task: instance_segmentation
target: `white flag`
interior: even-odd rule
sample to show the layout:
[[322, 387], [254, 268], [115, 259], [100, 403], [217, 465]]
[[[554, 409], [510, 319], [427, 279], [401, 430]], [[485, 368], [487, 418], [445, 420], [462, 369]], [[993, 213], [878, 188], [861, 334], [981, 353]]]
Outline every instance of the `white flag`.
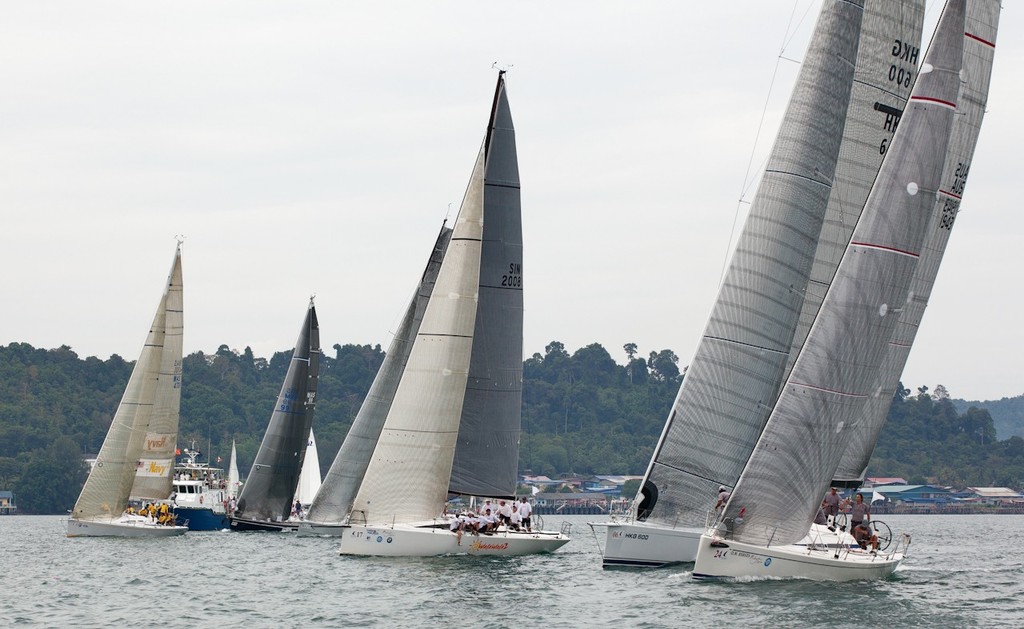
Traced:
[[876, 491], [873, 491], [872, 497], [871, 501], [872, 503], [882, 501], [883, 503], [886, 499], [884, 495]]
[[540, 490], [538, 487], [534, 486], [532, 486], [531, 489], [532, 495], [536, 496], [539, 492], [540, 494]]

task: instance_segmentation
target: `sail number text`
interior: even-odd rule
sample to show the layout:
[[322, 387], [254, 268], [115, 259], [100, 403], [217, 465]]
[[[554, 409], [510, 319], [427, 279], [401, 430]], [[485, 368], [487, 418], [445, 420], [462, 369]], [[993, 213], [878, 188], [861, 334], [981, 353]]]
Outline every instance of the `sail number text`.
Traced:
[[507, 273], [502, 275], [501, 284], [502, 287], [518, 288], [522, 288], [522, 265], [518, 263], [509, 263]]

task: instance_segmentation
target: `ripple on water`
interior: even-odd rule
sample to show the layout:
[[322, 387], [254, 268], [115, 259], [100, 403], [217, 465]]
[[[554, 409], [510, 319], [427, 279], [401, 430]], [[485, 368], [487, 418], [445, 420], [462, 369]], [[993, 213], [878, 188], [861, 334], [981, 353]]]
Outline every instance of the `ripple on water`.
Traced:
[[[1022, 559], [975, 532], [998, 527], [1007, 539], [1024, 540], [1024, 517], [1003, 516], [887, 516], [889, 524], [912, 529], [916, 540], [910, 557], [891, 579], [879, 582], [834, 584], [806, 581], [694, 582], [686, 565], [652, 570], [602, 570], [599, 549], [588, 536], [579, 533], [571, 544], [551, 555], [506, 558], [456, 557], [388, 559], [338, 556], [336, 540], [280, 534], [198, 533], [161, 540], [67, 539], [58, 518], [17, 517], [0, 519], [8, 568], [0, 595], [0, 625], [85, 627], [134, 626], [147, 610], [174, 610], [170, 621], [177, 625], [365, 627], [479, 626], [481, 617], [491, 619], [488, 628], [531, 625], [547, 627], [612, 626], [655, 628], [689, 626], [895, 626], [904, 627], [987, 626], [1024, 627], [1024, 614], [1016, 603]], [[587, 517], [564, 517], [581, 531]], [[550, 517], [549, 528], [557, 528], [562, 520]]]

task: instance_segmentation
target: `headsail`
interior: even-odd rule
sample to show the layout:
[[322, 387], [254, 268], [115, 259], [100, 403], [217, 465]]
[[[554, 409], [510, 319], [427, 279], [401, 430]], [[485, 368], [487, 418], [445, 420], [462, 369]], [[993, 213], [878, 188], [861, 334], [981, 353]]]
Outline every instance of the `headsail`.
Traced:
[[824, 3], [795, 88], [748, 217], [708, 323], [672, 409], [641, 488], [638, 518], [669, 525], [703, 526], [719, 485], [734, 485], [764, 425], [782, 379], [825, 210], [830, 195], [853, 81], [863, 14], [862, 2], [828, 0]]
[[237, 456], [235, 440], [233, 438], [232, 443], [231, 453], [229, 461], [228, 480], [228, 497], [237, 497], [239, 492], [240, 478], [237, 463]]
[[928, 302], [947, 243], [958, 212], [986, 108], [1000, 11], [1000, 0], [970, 0], [967, 4], [962, 82], [942, 176], [942, 186], [936, 200], [937, 207], [932, 213], [933, 224], [929, 229], [911, 285], [910, 296], [901, 313], [875, 388], [858, 421], [834, 477], [833, 484], [859, 485], [862, 480], [879, 434], [885, 422], [895, 391]]
[[315, 308], [311, 300], [290, 361], [288, 370], [261, 445], [238, 500], [236, 515], [249, 519], [272, 521], [286, 520], [289, 516], [303, 461], [314, 414], [318, 377], [320, 352], [319, 331]]
[[908, 105], [842, 261], [785, 386], [726, 507], [725, 520], [734, 540], [760, 545], [793, 543], [805, 536], [836, 468], [844, 445], [873, 388], [901, 309], [905, 304], [938, 193], [959, 89], [959, 74], [963, 57], [964, 0], [950, 0], [943, 12]]
[[341, 523], [347, 516], [369, 463], [408, 360], [413, 340], [418, 332], [426, 306], [434, 287], [438, 272], [452, 233], [450, 228], [442, 226], [423, 274], [392, 341], [382, 364], [351, 426], [347, 435], [310, 507], [307, 517], [308, 521]]
[[148, 430], [143, 442], [143, 448], [130, 497], [150, 500], [164, 500], [171, 494], [180, 410], [182, 374], [183, 332], [183, 291], [180, 243], [169, 276], [164, 302], [165, 316], [163, 349], [160, 354], [160, 365], [158, 378], [155, 387], [153, 405]]
[[454, 493], [479, 496], [513, 496], [516, 488], [521, 417], [523, 350], [523, 255], [520, 187], [514, 129], [503, 74], [498, 79], [484, 151], [483, 203], [486, 208], [481, 249], [479, 296], [473, 338], [472, 355], [449, 490]]
[[310, 430], [309, 436], [295, 495], [295, 500], [302, 505], [309, 505], [312, 501], [321, 486], [321, 479], [318, 455], [314, 433]]
[[[490, 195], [485, 193], [485, 175], [488, 163], [488, 147], [492, 142], [493, 108], [487, 136], [481, 147], [433, 290], [378, 442], [352, 507], [352, 519], [362, 519], [369, 523], [401, 524], [433, 518], [441, 513], [448, 491], [463, 412], [473, 347], [481, 279], [481, 252]], [[498, 80], [498, 94], [503, 92], [502, 72]]]

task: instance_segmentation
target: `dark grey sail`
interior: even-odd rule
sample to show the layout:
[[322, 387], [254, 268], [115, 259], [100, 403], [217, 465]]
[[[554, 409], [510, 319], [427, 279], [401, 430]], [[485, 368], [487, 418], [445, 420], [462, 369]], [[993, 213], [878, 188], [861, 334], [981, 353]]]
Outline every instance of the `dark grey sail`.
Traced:
[[523, 349], [523, 257], [520, 188], [514, 128], [507, 97], [503, 71], [498, 78], [484, 149], [484, 218], [478, 301], [469, 374], [449, 487], [450, 492], [478, 496], [513, 496], [516, 487], [521, 416]]
[[302, 466], [314, 414], [320, 355], [319, 332], [315, 308], [311, 300], [291, 358], [287, 373], [267, 429], [251, 470], [239, 496], [237, 509], [232, 519], [232, 530], [259, 528], [258, 522], [279, 523], [288, 519]]
[[406, 366], [413, 341], [416, 337], [453, 229], [443, 226], [438, 236], [423, 274], [381, 366], [364, 400], [343, 443], [309, 509], [306, 520], [317, 523], [341, 523], [348, 514], [371, 458]]

